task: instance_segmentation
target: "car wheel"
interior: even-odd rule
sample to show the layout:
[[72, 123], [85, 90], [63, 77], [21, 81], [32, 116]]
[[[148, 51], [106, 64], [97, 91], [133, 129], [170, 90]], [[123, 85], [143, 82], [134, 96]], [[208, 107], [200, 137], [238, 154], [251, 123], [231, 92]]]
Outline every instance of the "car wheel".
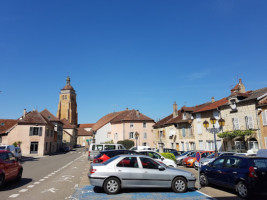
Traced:
[[203, 186], [207, 186], [208, 184], [208, 180], [206, 175], [202, 173], [200, 175], [200, 185]]
[[109, 178], [105, 181], [104, 185], [104, 189], [107, 194], [116, 194], [120, 191], [121, 187], [120, 182], [117, 178], [113, 177], [110, 178]]
[[236, 190], [238, 194], [241, 198], [247, 199], [249, 197], [250, 193], [245, 183], [241, 181], [236, 185]]
[[0, 174], [0, 188], [4, 183], [4, 178], [5, 180], [4, 175], [4, 174]]
[[19, 181], [22, 179], [22, 171], [24, 170], [20, 169], [17, 175], [16, 180]]
[[172, 188], [175, 193], [183, 193], [187, 191], [187, 182], [184, 178], [180, 177], [178, 177], [174, 179], [172, 184]]

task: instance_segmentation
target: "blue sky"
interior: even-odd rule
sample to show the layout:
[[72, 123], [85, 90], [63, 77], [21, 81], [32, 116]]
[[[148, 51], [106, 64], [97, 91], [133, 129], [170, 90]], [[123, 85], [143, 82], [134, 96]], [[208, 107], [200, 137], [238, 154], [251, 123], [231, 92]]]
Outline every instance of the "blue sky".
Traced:
[[79, 123], [92, 123], [110, 112], [123, 110], [127, 107], [131, 109], [138, 109], [144, 114], [156, 120], [172, 113], [172, 104], [176, 101], [180, 109], [183, 105], [191, 106], [209, 101], [213, 95], [216, 100], [228, 96], [231, 88], [238, 82], [238, 78], [242, 78], [247, 90], [254, 90], [267, 86], [266, 71], [267, 67], [267, 1], [263, 0], [252, 1], [242, 0], [188, 0], [184, 1], [176, 0], [134, 0], [58, 1], [13, 0], [0, 2], [0, 118], [5, 119], [13, 119], [21, 116], [25, 107], [28, 111], [36, 108], [39, 112], [46, 108], [56, 115], [60, 89], [64, 88], [68, 74], [77, 96]]

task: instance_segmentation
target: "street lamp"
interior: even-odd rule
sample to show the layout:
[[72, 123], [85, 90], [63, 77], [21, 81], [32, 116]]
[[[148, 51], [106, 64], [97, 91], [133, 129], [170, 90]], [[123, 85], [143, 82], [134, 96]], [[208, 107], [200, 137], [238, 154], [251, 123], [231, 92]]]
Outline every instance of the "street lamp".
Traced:
[[[219, 156], [218, 155], [217, 144], [216, 140], [216, 136], [215, 125], [217, 120], [215, 119], [217, 118], [211, 117], [210, 120], [210, 122], [213, 126], [214, 142], [215, 148], [215, 157]], [[225, 123], [225, 120], [221, 118], [221, 119], [218, 120], [220, 127], [223, 127]], [[207, 129], [209, 127], [209, 123], [206, 119], [203, 123], [203, 126]]]
[[135, 134], [136, 144], [136, 150], [137, 148], [137, 142], [139, 135], [139, 134], [136, 130]]

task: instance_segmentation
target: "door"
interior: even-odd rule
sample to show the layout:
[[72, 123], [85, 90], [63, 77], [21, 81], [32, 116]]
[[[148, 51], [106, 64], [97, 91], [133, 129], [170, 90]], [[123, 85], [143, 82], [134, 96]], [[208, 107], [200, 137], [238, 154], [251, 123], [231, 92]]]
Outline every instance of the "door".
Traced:
[[211, 166], [206, 168], [206, 173], [209, 181], [215, 183], [219, 183], [221, 182], [222, 170], [225, 159], [223, 158], [219, 158], [217, 159], [209, 165]]
[[179, 147], [179, 143], [176, 143], [176, 150], [179, 151], [180, 150]]
[[235, 181], [237, 177], [239, 171], [240, 164], [242, 160], [239, 158], [231, 156], [231, 157], [226, 158], [226, 159], [223, 170], [223, 176], [221, 177], [222, 179], [223, 184], [228, 187], [234, 187], [236, 183], [236, 181]]
[[117, 174], [118, 177], [121, 178], [122, 182], [122, 187], [137, 187], [141, 185], [142, 185], [143, 170], [140, 168], [136, 157], [132, 157], [128, 156], [130, 157], [123, 158], [116, 166], [115, 170]]
[[171, 182], [170, 177], [168, 174], [163, 171], [160, 171], [159, 168], [160, 165], [155, 161], [152, 159], [148, 158], [140, 157], [141, 164], [143, 168], [143, 178], [142, 185], [146, 186], [147, 187], [169, 187], [171, 186]]

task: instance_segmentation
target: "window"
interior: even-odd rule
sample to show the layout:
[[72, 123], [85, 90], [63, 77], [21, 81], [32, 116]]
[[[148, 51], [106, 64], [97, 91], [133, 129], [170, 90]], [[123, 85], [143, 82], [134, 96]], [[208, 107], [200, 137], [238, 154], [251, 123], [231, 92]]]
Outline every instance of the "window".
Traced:
[[195, 144], [194, 142], [190, 142], [190, 146], [191, 150], [195, 150], [196, 149]]
[[267, 124], [267, 110], [264, 110], [262, 113], [262, 117], [263, 125], [266, 126]]
[[214, 150], [214, 142], [210, 140], [209, 140], [207, 141], [206, 142], [206, 146], [207, 150]]
[[4, 161], [9, 161], [9, 157], [7, 153], [0, 153], [0, 159], [2, 159]]
[[38, 152], [38, 142], [31, 142], [30, 149], [30, 153], [33, 154], [37, 154]]
[[242, 141], [235, 141], [235, 149], [238, 150], [244, 150], [245, 148], [244, 142]]
[[202, 134], [202, 124], [197, 124], [197, 130], [198, 134]]
[[136, 157], [127, 157], [123, 159], [117, 164], [117, 167], [121, 167], [134, 168], [139, 168], [138, 164], [137, 159]]
[[148, 169], [157, 169], [158, 171], [159, 164], [155, 161], [151, 159], [147, 158], [140, 157], [141, 163], [142, 163], [142, 167]]
[[50, 130], [50, 137], [53, 137], [53, 130]]
[[37, 135], [42, 136], [42, 127], [30, 127], [30, 136], [39, 136]]
[[93, 145], [92, 148], [92, 150], [96, 150], [101, 151], [103, 150], [103, 145]]
[[183, 115], [183, 120], [187, 119], [186, 118], [186, 112], [184, 112]]
[[158, 154], [154, 152], [148, 152], [148, 156], [154, 159], [161, 159], [161, 156]]
[[113, 150], [117, 147], [114, 145], [105, 145], [105, 149], [103, 150]]
[[228, 158], [226, 160], [225, 167], [228, 168], [238, 168], [241, 161], [241, 159], [233, 157]]
[[232, 110], [233, 111], [237, 111], [236, 102], [236, 100], [235, 99], [231, 99], [230, 102], [230, 106]]
[[250, 140], [248, 143], [248, 149], [251, 150], [258, 150], [259, 149], [258, 144], [259, 143], [255, 140]]
[[159, 136], [161, 138], [163, 138], [163, 131], [160, 131]]
[[144, 139], [148, 138], [147, 137], [147, 133], [145, 131], [144, 135]]
[[213, 162], [212, 166], [214, 166], [216, 168], [222, 168], [223, 167], [224, 159], [225, 158], [220, 158], [222, 159], [218, 159]]
[[186, 130], [183, 126], [182, 131], [182, 136], [185, 137], [186, 135]]
[[203, 140], [199, 140], [199, 148], [200, 150], [204, 150], [205, 149]]
[[118, 133], [115, 133], [114, 135], [114, 139], [117, 140], [118, 138]]
[[196, 116], [196, 118], [197, 122], [201, 122], [201, 113], [197, 113]]
[[182, 151], [185, 151], [184, 142], [181, 142], [181, 145]]
[[143, 122], [143, 128], [146, 128], [146, 122]]
[[134, 132], [130, 132], [129, 134], [129, 138], [132, 139], [134, 138]]
[[238, 118], [232, 118], [233, 126], [234, 131], [235, 130], [239, 130], [240, 129], [239, 122]]
[[130, 126], [131, 129], [132, 127], [133, 129], [134, 125], [131, 121]]
[[189, 144], [190, 143], [186, 142], [186, 149], [187, 151], [191, 149], [189, 149]]
[[245, 117], [246, 127], [248, 129], [253, 129], [253, 120], [252, 116], [247, 116]]

